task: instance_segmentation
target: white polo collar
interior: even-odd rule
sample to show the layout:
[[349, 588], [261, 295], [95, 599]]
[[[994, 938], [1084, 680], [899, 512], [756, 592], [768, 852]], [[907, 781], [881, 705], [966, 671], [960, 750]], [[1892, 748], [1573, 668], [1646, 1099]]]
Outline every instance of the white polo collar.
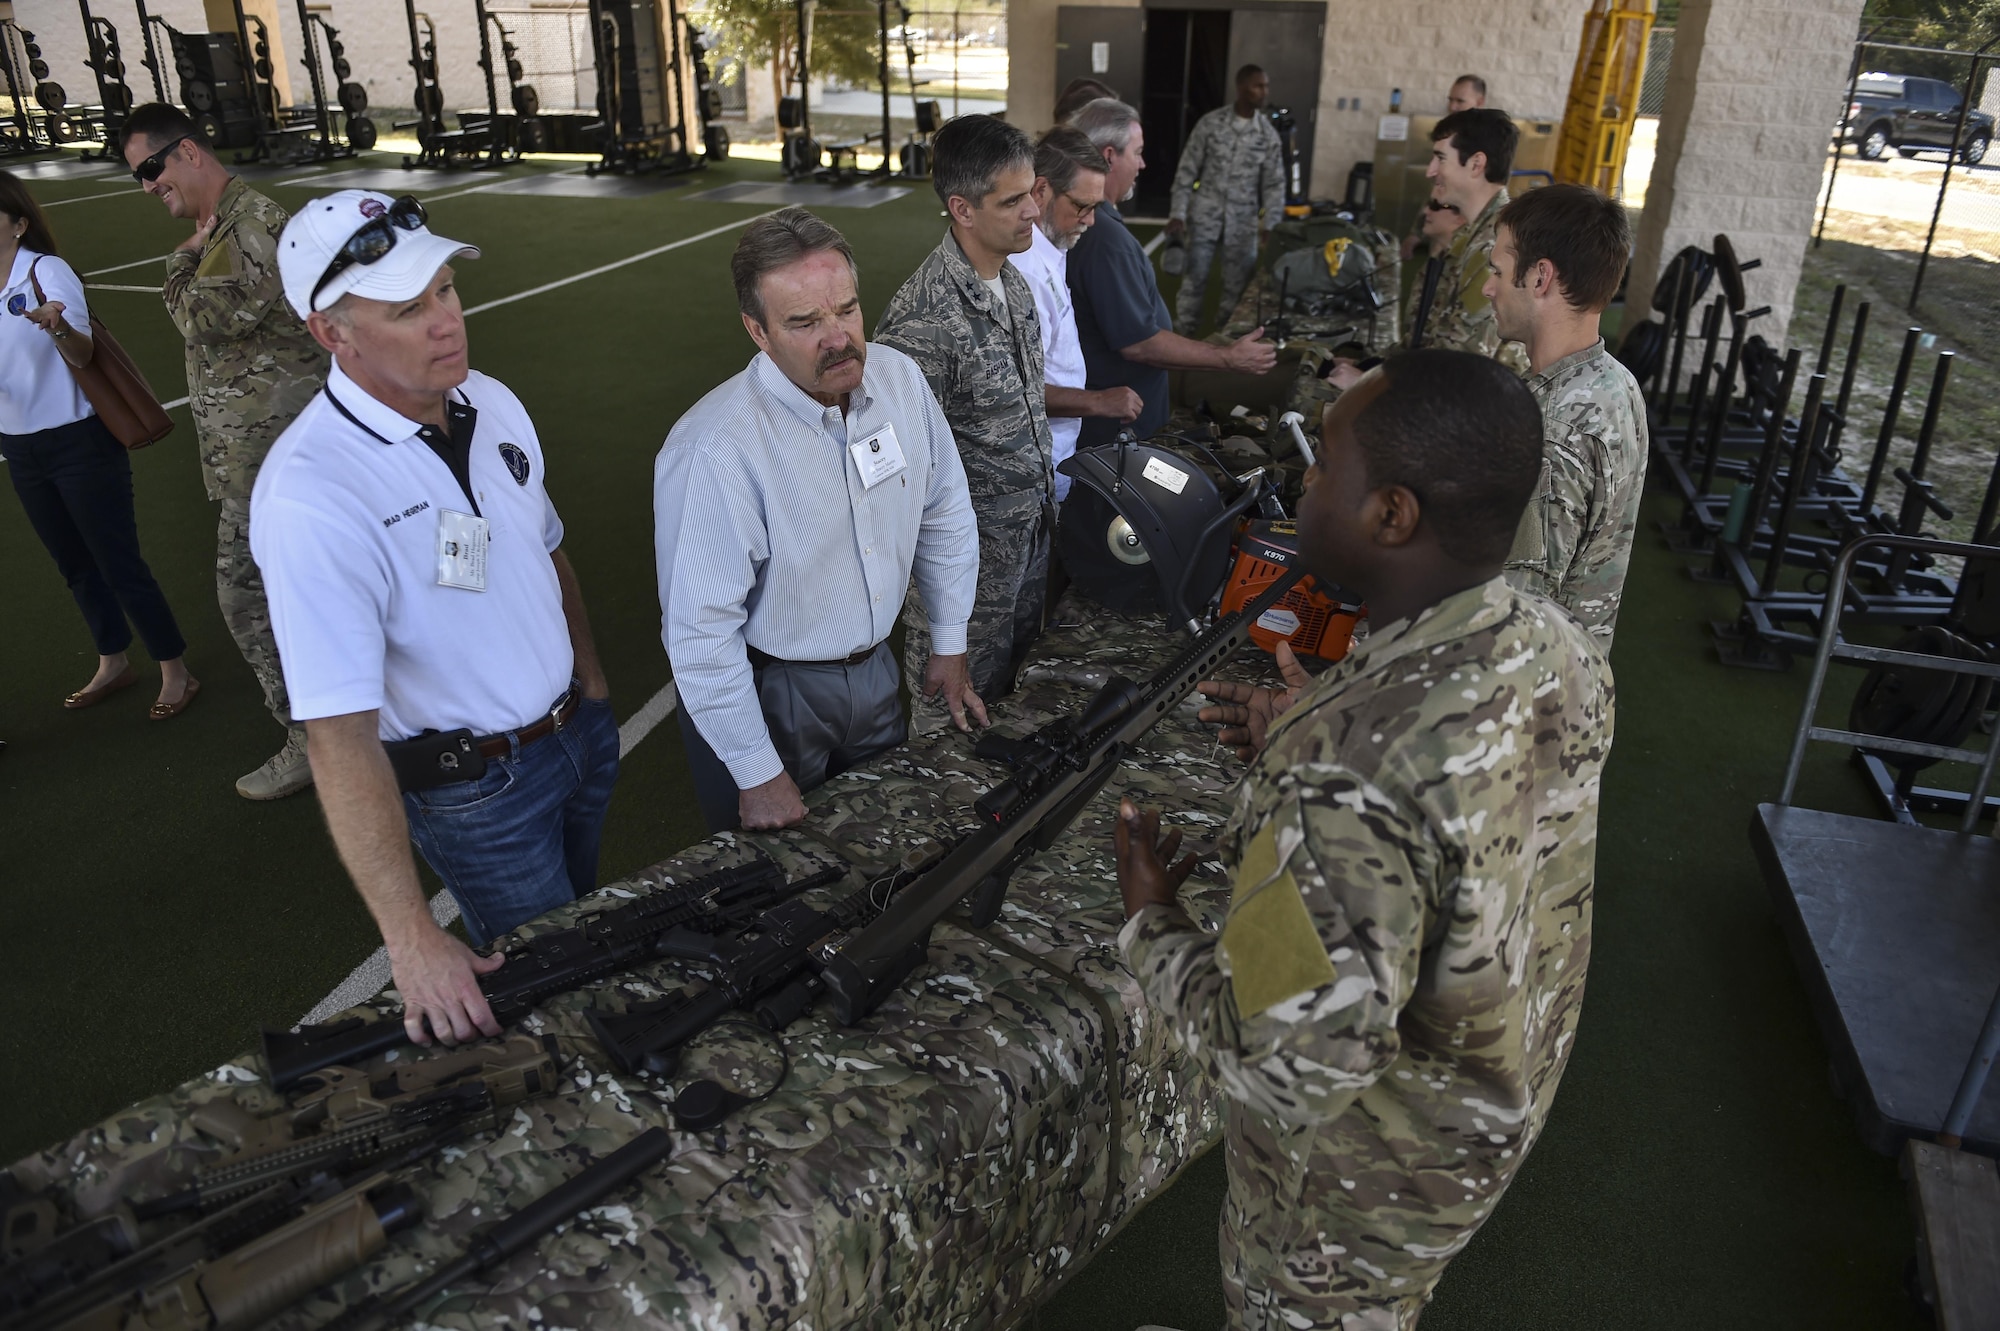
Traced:
[[[333, 405], [345, 416], [385, 445], [392, 445], [414, 438], [423, 427], [374, 397], [345, 373], [336, 357], [329, 371], [325, 391]], [[468, 402], [462, 386], [455, 391], [458, 401]]]

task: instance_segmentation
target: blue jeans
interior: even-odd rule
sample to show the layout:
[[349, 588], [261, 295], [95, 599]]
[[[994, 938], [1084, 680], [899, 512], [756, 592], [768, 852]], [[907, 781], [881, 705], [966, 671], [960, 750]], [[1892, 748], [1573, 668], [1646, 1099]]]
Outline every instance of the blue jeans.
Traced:
[[402, 794], [413, 841], [457, 901], [469, 937], [475, 946], [595, 889], [601, 832], [619, 763], [619, 739], [609, 700], [585, 699], [564, 729], [522, 747], [515, 738], [510, 754], [489, 760], [481, 778]]

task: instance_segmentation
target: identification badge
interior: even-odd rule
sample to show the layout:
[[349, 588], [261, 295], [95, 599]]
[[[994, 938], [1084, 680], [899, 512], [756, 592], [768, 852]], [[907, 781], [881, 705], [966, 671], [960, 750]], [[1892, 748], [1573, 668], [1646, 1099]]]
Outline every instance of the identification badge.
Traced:
[[871, 489], [878, 484], [903, 472], [908, 465], [892, 426], [885, 425], [882, 429], [866, 438], [848, 445], [864, 488]]
[[486, 590], [489, 523], [482, 517], [441, 509], [439, 516], [437, 555], [439, 585], [478, 591]]

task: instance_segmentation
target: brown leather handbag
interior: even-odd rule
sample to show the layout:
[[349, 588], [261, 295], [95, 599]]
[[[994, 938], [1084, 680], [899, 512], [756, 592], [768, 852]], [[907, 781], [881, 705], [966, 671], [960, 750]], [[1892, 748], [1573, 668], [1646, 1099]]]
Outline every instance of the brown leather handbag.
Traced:
[[[175, 426], [135, 363], [93, 311], [89, 322], [93, 349], [91, 360], [80, 368], [65, 361], [98, 416], [113, 435], [128, 450], [137, 450], [165, 437]], [[31, 266], [30, 279], [39, 305], [48, 303]]]

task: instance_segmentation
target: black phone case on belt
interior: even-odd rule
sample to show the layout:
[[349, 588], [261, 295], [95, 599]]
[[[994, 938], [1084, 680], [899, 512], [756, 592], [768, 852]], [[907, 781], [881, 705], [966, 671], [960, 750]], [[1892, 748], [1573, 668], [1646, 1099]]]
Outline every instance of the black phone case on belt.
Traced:
[[463, 728], [448, 732], [429, 731], [408, 740], [384, 743], [384, 748], [396, 776], [399, 789], [406, 792], [425, 790], [481, 777], [486, 769], [486, 760], [474, 744], [471, 730]]

